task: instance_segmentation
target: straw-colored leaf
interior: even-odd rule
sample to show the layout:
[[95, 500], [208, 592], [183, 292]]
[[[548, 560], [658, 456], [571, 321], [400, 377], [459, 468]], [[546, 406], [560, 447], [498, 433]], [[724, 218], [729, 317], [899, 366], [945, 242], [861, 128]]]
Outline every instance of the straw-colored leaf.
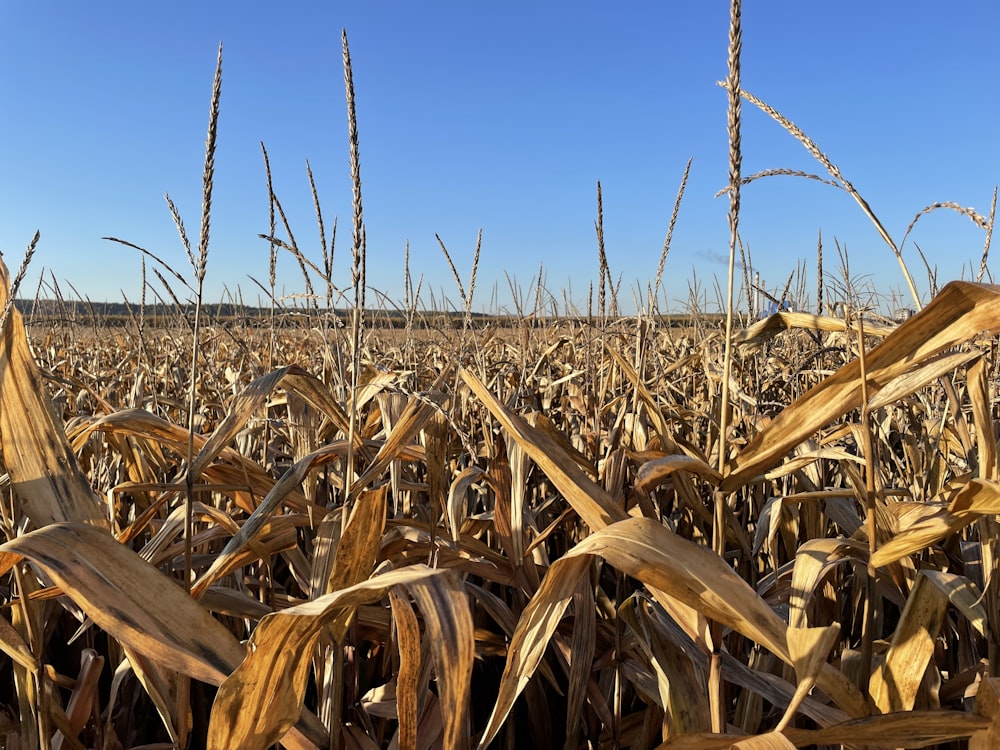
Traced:
[[473, 373], [463, 368], [461, 375], [464, 381], [504, 428], [521, 446], [536, 464], [553, 482], [569, 503], [592, 529], [599, 529], [614, 521], [622, 520], [628, 516], [622, 507], [601, 487], [592, 480], [572, 457], [568, 455], [551, 436], [530, 426], [525, 420], [512, 412], [499, 401]]
[[352, 493], [360, 491], [381, 475], [400, 454], [407, 445], [411, 443], [431, 418], [437, 414], [444, 397], [440, 390], [441, 385], [446, 374], [442, 373], [437, 379], [429, 395], [425, 394], [416, 394], [411, 397], [387, 438], [370, 464], [352, 485]]
[[[733, 343], [741, 345], [760, 344], [785, 330], [799, 329], [839, 333], [847, 330], [846, 322], [840, 318], [814, 315], [802, 312], [779, 311], [734, 334]], [[876, 336], [888, 336], [896, 329], [891, 326], [883, 326], [865, 323], [865, 334]]]
[[[63, 522], [87, 523], [102, 528], [108, 528], [107, 506], [95, 493], [72, 453], [61, 421], [57, 420], [43, 380], [29, 348], [22, 318], [16, 307], [11, 305], [4, 328], [0, 333], [0, 449], [17, 498], [24, 505], [27, 515], [37, 527]], [[0, 261], [0, 309], [6, 305], [10, 292], [9, 276], [5, 265]]]
[[932, 569], [923, 569], [920, 574], [930, 582], [937, 586], [948, 599], [949, 603], [965, 616], [973, 627], [984, 637], [989, 637], [988, 631], [988, 619], [982, 593], [977, 585], [965, 576]]
[[[588, 569], [590, 555], [598, 555], [615, 568], [763, 645], [788, 664], [793, 664], [787, 641], [787, 626], [763, 600], [719, 557], [707, 549], [682, 538], [649, 518], [630, 518], [594, 532], [551, 566], [541, 586], [523, 612], [512, 640], [500, 688], [500, 695], [480, 745], [483, 749], [491, 742], [517, 697], [534, 671], [579, 579]], [[863, 712], [864, 701], [846, 682], [842, 674], [831, 668], [824, 668], [816, 678], [821, 689], [853, 711]]]
[[196, 602], [178, 585], [104, 531], [85, 524], [55, 524], [14, 539], [0, 546], [3, 556], [0, 572], [4, 572], [20, 558], [27, 558], [43, 569], [56, 585], [100, 627], [114, 637], [159, 664], [204, 682], [218, 685], [241, 660], [243, 650], [231, 633]]
[[590, 681], [596, 644], [597, 624], [595, 601], [589, 581], [581, 580], [573, 597], [575, 617], [570, 650], [569, 683], [567, 693], [566, 748], [575, 747], [575, 740], [583, 719], [583, 711], [588, 685]]
[[704, 699], [707, 689], [705, 677], [696, 671], [691, 655], [682, 650], [674, 640], [658, 626], [651, 611], [650, 603], [634, 595], [619, 608], [619, 615], [636, 633], [639, 646], [651, 663], [655, 672], [660, 699], [665, 710], [664, 720], [667, 724], [670, 736], [692, 732], [707, 731], [710, 727], [710, 716], [707, 703]]
[[873, 674], [870, 683], [870, 692], [876, 705], [883, 713], [912, 710], [934, 650], [934, 642], [943, 622], [948, 598], [940, 588], [921, 575], [911, 590], [883, 663]]
[[39, 668], [38, 659], [31, 653], [31, 649], [22, 637], [6, 618], [0, 616], [0, 649], [16, 662], [32, 673]]
[[[866, 368], [869, 397], [873, 398], [894, 379], [917, 367], [946, 349], [954, 347], [982, 334], [996, 333], [1000, 328], [1000, 287], [964, 282], [951, 282], [919, 313], [902, 324], [866, 355]], [[861, 406], [860, 362], [856, 360], [841, 368], [776, 415], [728, 465], [721, 489], [730, 492], [742, 486], [778, 462], [796, 446], [820, 429], [846, 413]]]
[[992, 406], [990, 394], [989, 373], [992, 366], [985, 357], [981, 357], [968, 368], [967, 384], [973, 419], [977, 432], [976, 441], [979, 478], [995, 481], [1000, 480], [997, 461], [997, 446], [993, 436], [993, 419], [991, 410]]
[[986, 726], [970, 738], [968, 750], [995, 750], [1000, 744], [1000, 678], [986, 677], [979, 685], [975, 700], [975, 714], [988, 722]]
[[467, 507], [468, 503], [467, 492], [472, 485], [484, 477], [485, 472], [477, 466], [471, 466], [461, 471], [457, 477], [452, 481], [449, 491], [447, 505], [447, 517], [452, 539], [457, 543], [460, 537], [462, 523], [467, 515]]
[[783, 716], [776, 729], [781, 730], [787, 726], [811, 690], [819, 673], [826, 664], [830, 652], [840, 636], [840, 625], [835, 623], [825, 627], [805, 628], [788, 627], [787, 638], [792, 664], [799, 682]]
[[807, 626], [807, 608], [820, 582], [832, 567], [850, 561], [866, 563], [868, 554], [867, 546], [857, 540], [841, 539], [812, 539], [800, 546], [795, 557], [791, 583], [791, 593], [789, 603], [789, 626], [802, 628]]
[[943, 499], [948, 501], [948, 507], [904, 530], [878, 548], [872, 557], [872, 564], [878, 567], [890, 564], [908, 555], [922, 550], [956, 533], [981, 516], [1000, 513], [1000, 482], [974, 479], [957, 489], [948, 491]]
[[636, 490], [643, 492], [649, 492], [676, 471], [686, 471], [697, 475], [715, 484], [721, 481], [721, 475], [702, 459], [686, 455], [669, 455], [664, 457], [647, 461], [640, 466], [636, 476]]
[[733, 742], [730, 750], [793, 750], [797, 747], [788, 740], [786, 736], [779, 732], [771, 732], [764, 734], [750, 737]]
[[[783, 733], [792, 746], [798, 748], [833, 745], [905, 748], [927, 748], [941, 745], [948, 742], [972, 737], [973, 741], [989, 727], [989, 719], [966, 712], [945, 710], [918, 710], [877, 715], [854, 719], [819, 729], [788, 728]], [[732, 735], [690, 734], [676, 737], [658, 746], [656, 750], [729, 750], [736, 739]], [[970, 750], [992, 750], [996, 745], [973, 745], [970, 741]]]
[[405, 586], [416, 599], [427, 624], [434, 654], [442, 700], [447, 700], [445, 749], [461, 748], [467, 713], [459, 704], [467, 701], [473, 654], [473, 627], [467, 604], [458, 582], [447, 572], [418, 565], [388, 573], [268, 616], [259, 623], [248, 644], [244, 660], [220, 687], [212, 711], [209, 729], [208, 747], [217, 750], [266, 748], [281, 739], [301, 714], [313, 646], [324, 628], [344, 623], [358, 606], [382, 599], [391, 586]]
[[973, 360], [982, 357], [982, 351], [970, 349], [966, 351], [948, 352], [930, 358], [918, 367], [892, 380], [869, 401], [868, 408], [873, 411], [884, 407], [910, 396], [929, 383], [933, 382]]
[[416, 615], [409, 600], [395, 590], [389, 590], [389, 597], [398, 646], [400, 665], [395, 681], [396, 717], [399, 723], [398, 734], [398, 742], [399, 750], [416, 750], [419, 705], [417, 692], [421, 660], [421, 652], [419, 626]]
[[347, 444], [345, 440], [321, 448], [289, 467], [278, 481], [273, 484], [258, 506], [232, 537], [221, 552], [215, 556], [209, 569], [192, 587], [192, 594], [198, 597], [209, 587], [240, 564], [239, 557], [244, 549], [250, 545], [264, 529], [280, 506], [300, 485], [304, 476], [311, 470], [335, 460], [346, 452]]
[[369, 577], [375, 566], [380, 541], [384, 532], [387, 514], [386, 499], [387, 485], [383, 485], [377, 489], [362, 492], [352, 507], [351, 513], [337, 548], [330, 577], [325, 590], [330, 592], [349, 587], [361, 582]]

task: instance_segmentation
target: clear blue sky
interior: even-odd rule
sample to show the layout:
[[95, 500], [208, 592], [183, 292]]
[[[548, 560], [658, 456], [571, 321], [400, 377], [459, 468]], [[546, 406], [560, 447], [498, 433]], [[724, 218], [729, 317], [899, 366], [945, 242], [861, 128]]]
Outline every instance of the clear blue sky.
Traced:
[[[423, 276], [422, 304], [460, 297], [434, 236], [440, 233], [467, 284], [478, 228], [484, 236], [475, 308], [512, 309], [508, 275], [528, 298], [541, 262], [546, 290], [585, 309], [588, 284], [597, 278], [595, 182], [603, 184], [606, 246], [613, 275], [622, 277], [623, 307], [654, 277], [674, 198], [688, 157], [694, 163], [666, 266], [664, 303], [681, 310], [695, 274], [712, 306], [725, 277], [727, 199], [713, 196], [727, 181], [726, 95], [714, 82], [725, 77], [729, 3], [605, 2], [269, 2], [8, 2], [0, 8], [0, 251], [14, 268], [36, 228], [42, 236], [25, 292], [33, 295], [40, 272], [94, 300], [139, 300], [140, 254], [100, 239], [111, 234], [148, 248], [191, 277], [163, 196], [170, 193], [196, 243], [205, 134], [217, 44], [224, 43], [224, 72], [206, 299], [240, 291], [250, 305], [264, 298], [250, 278], [268, 281], [267, 200], [259, 142], [268, 146], [277, 194], [287, 209], [300, 248], [319, 263], [318, 235], [304, 168], [311, 161], [328, 228], [339, 215], [334, 283], [349, 288], [351, 199], [340, 34], [348, 29], [357, 95], [370, 287], [402, 300], [404, 246], [409, 239], [414, 279]], [[856, 185], [897, 240], [916, 212], [934, 201], [954, 201], [986, 214], [1000, 173], [1000, 108], [995, 97], [1000, 6], [989, 0], [950, 6], [924, 0], [822, 3], [777, 0], [745, 3], [743, 85], [800, 125]], [[834, 237], [847, 247], [854, 275], [867, 276], [883, 291], [905, 289], [896, 262], [852, 200], [843, 192], [801, 179], [779, 176], [746, 187], [740, 231], [767, 286], [780, 286], [801, 260], [814, 289], [816, 237], [823, 232], [828, 270], [835, 271]], [[922, 218], [913, 236], [945, 282], [978, 266], [985, 235], [953, 211]], [[823, 171], [799, 144], [759, 111], [744, 104], [743, 174], [776, 167]], [[303, 291], [298, 265], [285, 253], [279, 261], [279, 293]], [[927, 277], [910, 241], [903, 251], [923, 293]]]

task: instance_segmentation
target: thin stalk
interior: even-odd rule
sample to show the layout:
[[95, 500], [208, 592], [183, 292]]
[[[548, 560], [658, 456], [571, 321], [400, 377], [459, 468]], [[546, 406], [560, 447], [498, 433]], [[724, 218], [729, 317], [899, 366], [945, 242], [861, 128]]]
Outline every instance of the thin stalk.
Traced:
[[598, 315], [602, 326], [606, 324], [606, 290], [611, 281], [611, 277], [605, 247], [603, 220], [602, 190], [600, 181], [597, 181], [597, 219], [595, 223], [595, 228], [598, 244], [600, 285], [598, 289]]
[[26, 250], [25, 254], [12, 282], [7, 296], [7, 300], [0, 315], [0, 331], [2, 331], [6, 325], [7, 320], [24, 278], [31, 260], [37, 248], [38, 243], [40, 239], [40, 233], [36, 230], [34, 235]]
[[[728, 100], [728, 115], [730, 203], [728, 217], [730, 241], [727, 282], [726, 329], [719, 425], [718, 465], [720, 472], [724, 471], [726, 460], [726, 438], [729, 426], [729, 384], [732, 368], [733, 308], [735, 266], [738, 238], [738, 223], [740, 207], [741, 143], [740, 60], [742, 40], [741, 35], [741, 0], [732, 0], [728, 51], [729, 71], [727, 82]], [[717, 733], [725, 733], [724, 688], [721, 672], [721, 650], [722, 628], [715, 622], [712, 629], [713, 651], [710, 667], [710, 695], [712, 730]], [[726, 495], [716, 491], [713, 528], [713, 549], [724, 559], [725, 551]]]
[[876, 529], [876, 508], [875, 459], [870, 414], [864, 336], [864, 324], [862, 312], [858, 311], [858, 337], [862, 403], [861, 412], [862, 447], [865, 464], [865, 489], [866, 531], [868, 536], [869, 560], [867, 567], [866, 590], [862, 629], [861, 658], [861, 668], [859, 678], [859, 688], [863, 694], [867, 694], [872, 670], [874, 631], [877, 611], [875, 567], [870, 562], [877, 548]]
[[[362, 332], [364, 323], [364, 307], [365, 265], [364, 258], [365, 250], [358, 133], [353, 78], [347, 34], [342, 30], [343, 63], [348, 115], [350, 166], [353, 194], [353, 215], [352, 282], [354, 297], [351, 350], [352, 363], [348, 445], [344, 479], [344, 498], [349, 498], [353, 479], [354, 446], [357, 423], [357, 404], [356, 397], [359, 386]], [[348, 505], [345, 501], [345, 514]]]
[[194, 427], [198, 380], [199, 376], [200, 330], [203, 295], [203, 284], [206, 270], [209, 244], [211, 207], [214, 172], [214, 161], [217, 138], [222, 69], [222, 46], [220, 42], [218, 51], [217, 66], [214, 78], [203, 174], [202, 214], [199, 238], [199, 252], [196, 259], [189, 253], [196, 279], [196, 301], [193, 328], [193, 337], [188, 402], [188, 416], [187, 471], [185, 475], [184, 570], [184, 586], [190, 591], [192, 573], [193, 514], [195, 477], [190, 470], [194, 460]]

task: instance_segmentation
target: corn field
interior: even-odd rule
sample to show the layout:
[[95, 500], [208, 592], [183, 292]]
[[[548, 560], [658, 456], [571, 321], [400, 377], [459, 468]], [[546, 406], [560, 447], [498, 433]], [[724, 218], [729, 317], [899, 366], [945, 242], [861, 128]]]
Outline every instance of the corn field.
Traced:
[[[13, 305], [35, 241], [14, 281], [1, 265], [0, 378], [0, 597], [0, 744], [6, 748], [445, 748], [611, 748], [964, 747], [980, 750], [1000, 746], [1000, 525], [997, 410], [1000, 286], [954, 280], [903, 323], [877, 317], [844, 281], [826, 286], [820, 246], [815, 314], [786, 309], [787, 284], [770, 316], [758, 317], [749, 280], [737, 280], [739, 189], [780, 170], [742, 177], [739, 144], [741, 101], [760, 107], [815, 155], [833, 185], [853, 196], [898, 259], [909, 288], [916, 289], [896, 244], [852, 185], [798, 127], [739, 85], [740, 6], [734, 1], [726, 91], [729, 98], [731, 262], [726, 315], [719, 319], [693, 311], [677, 326], [655, 306], [673, 219], [647, 310], [621, 317], [604, 247], [598, 187], [598, 314], [543, 318], [537, 309], [497, 319], [472, 317], [479, 248], [466, 286], [444, 246], [462, 301], [459, 315], [425, 314], [408, 273], [403, 325], [391, 326], [365, 300], [365, 246], [357, 130], [347, 36], [343, 37], [354, 204], [350, 309], [342, 326], [333, 317], [332, 252], [316, 200], [323, 258], [315, 264], [298, 249], [271, 186], [271, 292], [277, 252], [298, 258], [311, 299], [327, 299], [291, 319], [284, 310], [236, 324], [205, 314], [200, 293], [208, 261], [213, 159], [221, 84], [221, 47], [206, 145], [204, 210], [196, 249], [169, 202], [191, 265], [191, 280], [131, 241], [177, 303], [175, 315], [150, 322], [143, 301], [128, 320], [45, 322]], [[948, 203], [929, 206], [913, 219], [939, 208], [955, 210], [984, 229], [986, 266], [995, 208], [986, 217]], [[170, 288], [184, 283], [194, 302], [182, 305]]]

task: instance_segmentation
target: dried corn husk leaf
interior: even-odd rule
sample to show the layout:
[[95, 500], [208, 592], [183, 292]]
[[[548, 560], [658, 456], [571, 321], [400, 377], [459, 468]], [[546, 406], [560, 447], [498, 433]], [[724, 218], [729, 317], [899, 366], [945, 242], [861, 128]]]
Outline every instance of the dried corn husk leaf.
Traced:
[[622, 520], [628, 516], [622, 507], [601, 487], [588, 476], [573, 457], [567, 454], [560, 444], [546, 432], [532, 427], [523, 419], [506, 408], [472, 372], [463, 369], [460, 374], [468, 386], [539, 467], [552, 481], [585, 522], [593, 529], [599, 529], [616, 520]]
[[795, 692], [777, 728], [780, 730], [785, 728], [810, 692], [818, 675], [826, 663], [830, 651], [837, 641], [840, 633], [840, 625], [835, 623], [825, 627], [807, 628], [788, 628], [787, 641], [792, 662], [798, 682]]
[[649, 603], [636, 596], [632, 596], [619, 609], [619, 614], [625, 623], [635, 631], [639, 647], [649, 660], [654, 670], [660, 700], [665, 711], [664, 720], [668, 727], [670, 736], [690, 732], [707, 731], [711, 727], [708, 702], [704, 699], [707, 688], [705, 674], [699, 674], [689, 654], [685, 653], [658, 624], [651, 613]]
[[331, 574], [325, 590], [330, 592], [349, 587], [361, 582], [368, 578], [375, 566], [379, 546], [385, 527], [387, 514], [386, 499], [387, 485], [382, 485], [378, 489], [362, 492], [352, 507], [351, 513], [337, 548]]
[[573, 598], [575, 616], [570, 653], [570, 661], [568, 674], [569, 684], [567, 692], [566, 750], [576, 747], [577, 733], [582, 724], [584, 703], [590, 682], [597, 639], [596, 610], [593, 590], [589, 581], [581, 579]]
[[919, 367], [891, 381], [869, 401], [868, 408], [872, 411], [882, 408], [911, 395], [927, 384], [936, 380], [954, 371], [971, 361], [982, 357], [982, 352], [974, 348], [969, 350], [943, 354], [930, 358]]
[[360, 491], [382, 474], [389, 466], [414, 439], [433, 416], [438, 413], [445, 397], [440, 388], [447, 374], [446, 370], [439, 375], [429, 394], [416, 394], [412, 395], [395, 425], [369, 466], [365, 470], [351, 485], [351, 495]]
[[[818, 729], [788, 728], [783, 733], [793, 747], [806, 747], [831, 745], [864, 746], [875, 748], [924, 748], [975, 736], [990, 726], [987, 718], [960, 711], [936, 710], [920, 710], [865, 717]], [[689, 734], [674, 738], [658, 746], [657, 750], [729, 750], [734, 740], [733, 735]], [[970, 750], [986, 750], [994, 745], [975, 747], [970, 742]]]
[[53, 582], [100, 627], [118, 640], [159, 664], [205, 682], [218, 685], [242, 659], [243, 650], [231, 633], [196, 602], [177, 584], [104, 531], [85, 524], [53, 524], [0, 545], [0, 575], [21, 558], [27, 558], [43, 569]]
[[[873, 398], [894, 379], [920, 366], [941, 352], [979, 336], [1000, 331], [1000, 287], [964, 282], [948, 283], [928, 306], [899, 326], [866, 356], [869, 398]], [[775, 464], [793, 448], [819, 429], [851, 410], [861, 407], [860, 362], [856, 360], [842, 367], [774, 417], [728, 465], [722, 487], [725, 492], [735, 490]]]
[[[732, 342], [742, 345], [762, 343], [784, 330], [800, 329], [831, 332], [845, 332], [847, 327], [844, 319], [798, 312], [787, 312], [779, 311], [734, 334]], [[887, 336], [894, 331], [895, 327], [865, 323], [865, 334], [876, 336]]]
[[[36, 527], [63, 522], [87, 523], [105, 529], [109, 528], [107, 506], [94, 492], [71, 450], [61, 421], [57, 419], [39, 370], [29, 348], [22, 318], [16, 307], [12, 305], [0, 338], [0, 449], [17, 498]], [[9, 276], [6, 266], [0, 261], [0, 309], [6, 305], [10, 292]]]
[[791, 582], [791, 594], [789, 598], [789, 627], [807, 627], [806, 608], [822, 578], [831, 567], [850, 560], [866, 564], [868, 555], [867, 545], [859, 541], [841, 538], [834, 539], [811, 539], [801, 545], [796, 553]]
[[647, 461], [641, 465], [636, 475], [636, 489], [642, 492], [649, 492], [669, 476], [676, 471], [686, 471], [697, 475], [715, 484], [721, 481], [722, 477], [715, 469], [701, 459], [686, 455], [671, 455]]
[[[598, 555], [615, 568], [643, 582], [652, 589], [675, 599], [763, 645], [788, 664], [793, 663], [787, 641], [787, 626], [761, 598], [720, 558], [712, 552], [673, 533], [657, 522], [647, 518], [630, 518], [594, 532], [551, 566], [541, 586], [524, 611], [512, 639], [496, 705], [480, 744], [481, 750], [490, 743], [535, 669], [579, 579], [588, 569], [590, 555]], [[827, 665], [816, 679], [821, 688], [836, 700], [859, 712], [864, 711], [864, 702], [841, 674]]]
[[989, 375], [990, 366], [985, 357], [981, 357], [968, 368], [967, 384], [973, 419], [977, 431], [976, 441], [978, 464], [978, 474], [980, 478], [995, 481], [999, 480], [997, 460], [997, 447], [993, 435], [993, 420], [991, 410]]
[[479, 466], [471, 466], [461, 471], [457, 477], [452, 481], [449, 491], [447, 506], [447, 517], [452, 539], [456, 544], [460, 539], [462, 523], [466, 517], [468, 504], [467, 493], [470, 487], [477, 481], [487, 475]]
[[227, 543], [222, 552], [216, 555], [209, 569], [192, 587], [192, 594], [198, 598], [205, 590], [242, 563], [240, 557], [245, 549], [254, 541], [272, 519], [273, 515], [287, 498], [301, 483], [304, 476], [313, 469], [331, 462], [347, 452], [347, 441], [339, 441], [333, 444], [325, 446], [289, 467], [277, 482], [273, 484], [258, 506], [242, 525], [239, 530]]
[[395, 680], [396, 717], [398, 721], [398, 750], [416, 750], [419, 705], [417, 691], [419, 683], [421, 652], [419, 626], [416, 615], [409, 600], [395, 590], [390, 590], [389, 595], [397, 641], [400, 664]]
[[[105, 660], [95, 650], [87, 648], [80, 655], [80, 669], [76, 679], [76, 683], [66, 707], [67, 722], [72, 733], [69, 737], [76, 738], [83, 729], [93, 713], [98, 700], [98, 682]], [[64, 741], [68, 738], [58, 733], [53, 739], [52, 746], [53, 750], [61, 750]]]
[[787, 750], [790, 748], [793, 750], [797, 747], [787, 739], [787, 737], [779, 732], [771, 732], [764, 734], [750, 737], [733, 742], [731, 746], [731, 750]]
[[313, 646], [323, 629], [349, 618], [357, 606], [381, 599], [392, 586], [405, 586], [415, 598], [424, 616], [430, 644], [436, 661], [439, 691], [446, 709], [444, 747], [448, 750], [462, 747], [468, 736], [467, 718], [470, 679], [474, 650], [473, 626], [464, 593], [454, 576], [448, 572], [416, 565], [401, 570], [389, 572], [347, 588], [268, 616], [258, 624], [247, 646], [245, 659], [220, 688], [213, 706], [209, 728], [208, 747], [216, 750], [265, 748], [281, 739], [301, 714]]
[[20, 634], [5, 617], [0, 617], [0, 649], [16, 662], [32, 673], [39, 669], [39, 663], [36, 657], [31, 653], [31, 649]]
[[988, 637], [988, 621], [982, 593], [977, 585], [967, 577], [942, 571], [930, 569], [923, 569], [921, 574], [934, 584], [947, 596], [949, 603], [965, 616], [973, 627], [984, 637]]
[[948, 509], [941, 510], [898, 534], [878, 548], [872, 557], [872, 564], [878, 567], [890, 564], [908, 555], [919, 551], [957, 532], [981, 516], [1000, 513], [1000, 482], [978, 479], [974, 479], [957, 489], [949, 490], [942, 499], [948, 501]]
[[968, 750], [995, 750], [1000, 744], [1000, 678], [990, 677], [983, 680], [979, 685], [975, 701], [975, 713], [989, 722], [983, 730], [972, 735], [969, 742]]
[[884, 661], [872, 675], [870, 683], [870, 693], [881, 713], [912, 710], [934, 650], [934, 641], [942, 625], [948, 600], [944, 592], [924, 575], [920, 575], [911, 591], [899, 620]]

